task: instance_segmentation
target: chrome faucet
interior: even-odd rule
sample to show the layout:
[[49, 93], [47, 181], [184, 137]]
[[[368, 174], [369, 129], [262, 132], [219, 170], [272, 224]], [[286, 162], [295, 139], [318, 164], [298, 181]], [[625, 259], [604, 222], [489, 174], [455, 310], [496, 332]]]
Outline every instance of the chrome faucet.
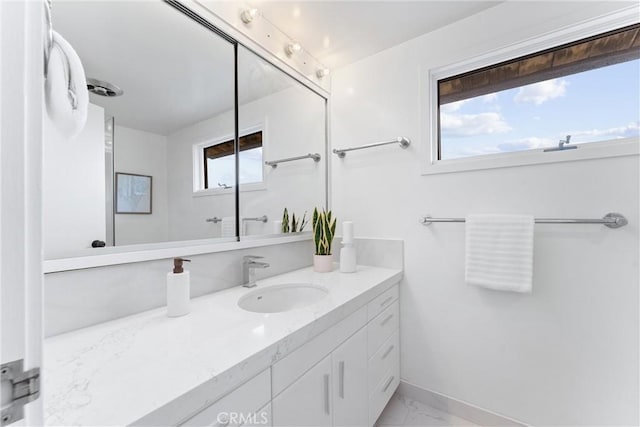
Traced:
[[243, 257], [243, 287], [252, 288], [256, 286], [255, 271], [256, 268], [266, 268], [270, 266], [268, 263], [256, 261], [256, 259], [261, 259], [264, 257], [258, 256], [248, 255]]

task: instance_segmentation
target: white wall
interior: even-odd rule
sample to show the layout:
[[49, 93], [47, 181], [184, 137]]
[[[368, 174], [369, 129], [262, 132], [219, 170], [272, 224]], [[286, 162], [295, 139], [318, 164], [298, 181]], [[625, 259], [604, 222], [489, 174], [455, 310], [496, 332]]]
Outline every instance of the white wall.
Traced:
[[[420, 156], [425, 148], [420, 130], [428, 112], [421, 110], [420, 74], [431, 67], [439, 67], [496, 49], [620, 7], [616, 2], [506, 2], [477, 15], [395, 47], [332, 73], [332, 143], [334, 147], [370, 142], [405, 134], [415, 142], [407, 151], [392, 147], [351, 153], [343, 160], [332, 158], [333, 206], [340, 220], [354, 219], [358, 236], [405, 238], [405, 279], [402, 289], [402, 380], [533, 425], [638, 425], [639, 277], [639, 165], [638, 156], [428, 176], [420, 176]], [[610, 211], [624, 213], [631, 223], [618, 231], [598, 226], [541, 225], [536, 227], [534, 289], [531, 295], [493, 292], [464, 284], [464, 225], [434, 224], [428, 228], [418, 224], [419, 215], [460, 216], [474, 212], [526, 212], [543, 217], [600, 217]]]
[[233, 115], [229, 112], [215, 118], [199, 122], [168, 136], [167, 156], [170, 163], [168, 170], [169, 226], [169, 240], [185, 240], [221, 237], [221, 223], [206, 222], [206, 218], [234, 216], [235, 212], [234, 194], [231, 192], [214, 196], [193, 197], [193, 158], [192, 149], [194, 144], [221, 137], [234, 134]]
[[[263, 153], [266, 161], [317, 152], [322, 154], [322, 160], [317, 163], [307, 160], [282, 164], [276, 169], [265, 166], [265, 177], [266, 189], [254, 191], [241, 191], [240, 216], [255, 217], [265, 215], [269, 216], [269, 223], [247, 222], [247, 235], [271, 233], [273, 229], [272, 221], [281, 219], [284, 207], [301, 215], [308, 209], [310, 215], [314, 206], [324, 206], [325, 190], [325, 160], [324, 100], [306, 89], [294, 87], [240, 106], [239, 111], [240, 131], [261, 124], [265, 125]], [[220, 224], [207, 223], [204, 219], [215, 216], [234, 216], [234, 192], [222, 195], [194, 197], [192, 174], [193, 167], [192, 154], [193, 144], [234, 134], [233, 112], [230, 111], [177, 132], [168, 137], [168, 157], [172, 163], [169, 169], [169, 239], [191, 239], [211, 237], [220, 237]]]
[[152, 214], [115, 214], [115, 242], [117, 246], [133, 244], [163, 242], [168, 240], [167, 149], [167, 138], [164, 136], [121, 126], [114, 126], [114, 172], [139, 174], [152, 176]]
[[105, 240], [106, 227], [105, 216], [105, 148], [104, 111], [102, 107], [90, 104], [86, 126], [79, 135], [70, 140], [61, 135], [46, 114], [44, 126], [43, 192], [44, 234], [44, 258], [49, 259], [63, 257], [80, 249], [90, 248], [93, 240]]

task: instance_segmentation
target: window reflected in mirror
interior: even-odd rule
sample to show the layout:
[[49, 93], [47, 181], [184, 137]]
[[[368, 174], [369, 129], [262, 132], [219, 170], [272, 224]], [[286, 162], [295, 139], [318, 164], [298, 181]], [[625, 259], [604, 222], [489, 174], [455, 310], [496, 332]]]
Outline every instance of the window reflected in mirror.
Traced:
[[[217, 188], [228, 189], [234, 185], [235, 179], [234, 139], [229, 140], [208, 145], [203, 148], [203, 168], [204, 188], [207, 189]], [[259, 183], [263, 182], [263, 166], [262, 145], [263, 133], [261, 130], [239, 137], [239, 150], [242, 167], [240, 173], [239, 179], [241, 184]]]

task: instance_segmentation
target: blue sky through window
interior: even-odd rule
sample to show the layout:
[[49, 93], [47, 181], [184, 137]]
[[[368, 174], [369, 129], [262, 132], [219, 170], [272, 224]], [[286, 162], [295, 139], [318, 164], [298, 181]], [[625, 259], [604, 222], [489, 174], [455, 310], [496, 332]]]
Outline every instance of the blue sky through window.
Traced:
[[640, 136], [640, 59], [626, 62], [489, 94], [446, 104], [440, 105], [441, 149], [441, 159], [449, 159], [557, 146], [559, 140], [571, 134], [571, 142], [576, 144]]

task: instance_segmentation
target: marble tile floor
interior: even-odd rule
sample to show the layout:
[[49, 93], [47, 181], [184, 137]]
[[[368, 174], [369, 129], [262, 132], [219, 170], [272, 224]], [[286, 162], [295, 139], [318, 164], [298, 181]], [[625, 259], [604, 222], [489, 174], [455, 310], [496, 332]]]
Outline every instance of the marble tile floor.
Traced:
[[376, 427], [390, 427], [413, 426], [427, 427], [436, 426], [475, 426], [477, 425], [469, 421], [452, 415], [396, 393], [391, 399], [376, 423]]

